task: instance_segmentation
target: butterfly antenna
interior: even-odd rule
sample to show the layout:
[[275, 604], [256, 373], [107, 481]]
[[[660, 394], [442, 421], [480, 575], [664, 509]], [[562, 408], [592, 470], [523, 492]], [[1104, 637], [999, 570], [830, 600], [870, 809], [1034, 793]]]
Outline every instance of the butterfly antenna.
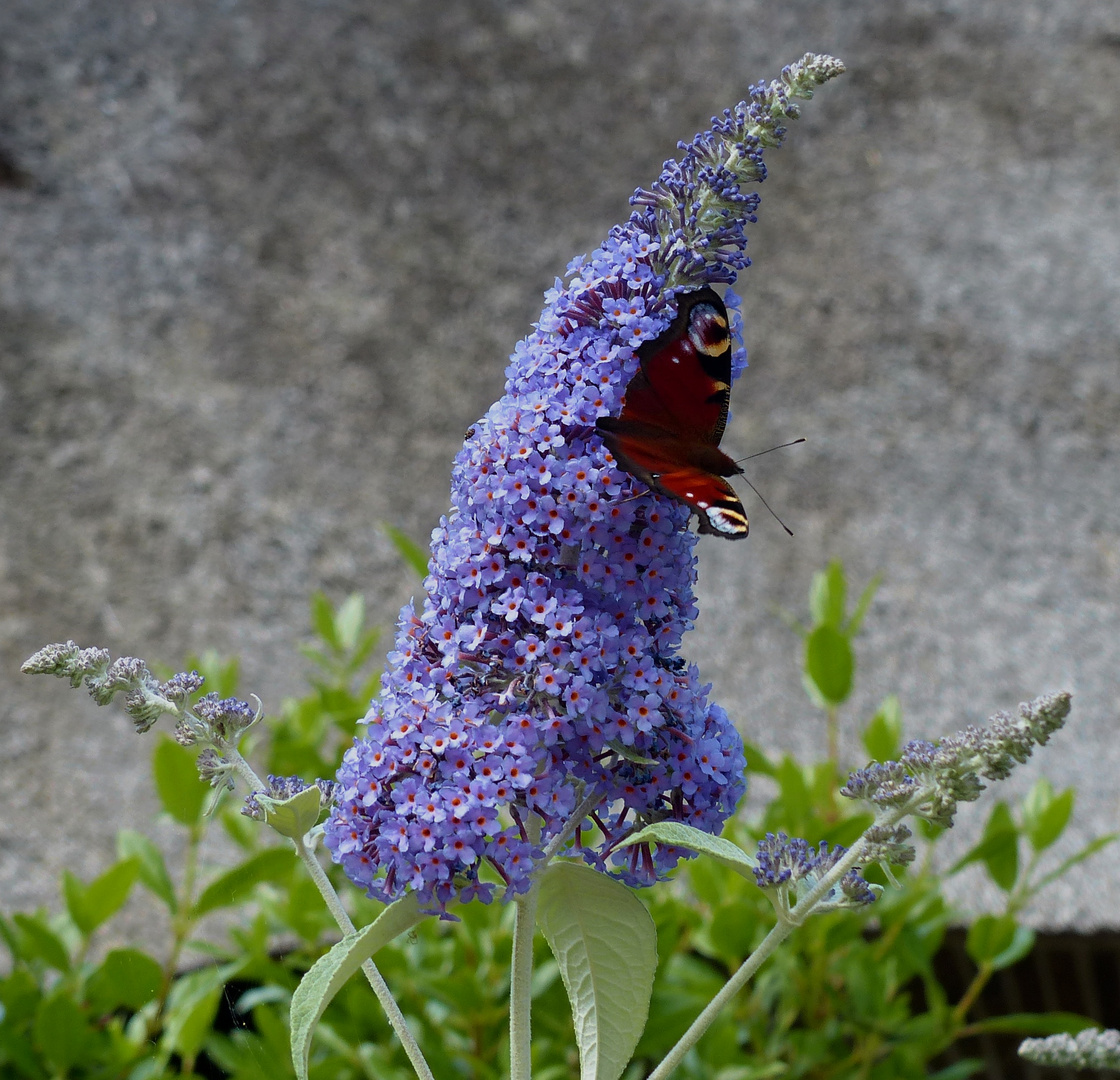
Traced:
[[802, 443], [807, 441], [805, 437], [802, 437], [741, 458], [736, 461], [737, 464], [750, 460], [771, 452]]
[[[776, 513], [767, 502], [752, 482], [743, 474], [740, 478], [747, 484], [760, 500], [767, 510], [791, 538], [794, 535], [792, 531]], [[800, 442], [805, 440], [796, 440]]]

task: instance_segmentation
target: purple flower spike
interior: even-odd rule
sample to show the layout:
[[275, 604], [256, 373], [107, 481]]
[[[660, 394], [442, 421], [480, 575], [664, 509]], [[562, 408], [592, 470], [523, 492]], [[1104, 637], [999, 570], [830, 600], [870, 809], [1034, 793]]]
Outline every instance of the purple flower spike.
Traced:
[[[646, 821], [672, 819], [717, 833], [744, 791], [742, 742], [729, 719], [678, 651], [695, 617], [696, 537], [688, 528], [690, 509], [653, 493], [618, 467], [594, 428], [597, 418], [618, 413], [627, 384], [638, 368], [637, 347], [664, 332], [675, 314], [674, 288], [733, 280], [758, 197], [741, 195], [737, 182], [761, 180], [761, 147], [780, 143], [779, 118], [796, 115], [788, 100], [843, 69], [829, 58], [808, 57], [695, 139], [679, 163], [669, 162], [650, 193], [637, 193], [633, 216], [551, 290], [537, 327], [512, 353], [504, 395], [472, 429], [453, 466], [451, 510], [434, 532], [423, 607], [405, 607], [380, 693], [365, 718], [370, 734], [348, 751], [338, 774], [338, 803], [326, 827], [326, 844], [354, 882], [387, 903], [411, 888], [428, 908], [442, 912], [453, 898], [494, 896], [487, 875], [513, 895], [527, 890], [534, 863], [586, 793], [595, 792], [597, 838], [576, 840], [583, 858], [637, 886], [654, 882], [676, 864], [680, 849], [629, 847], [614, 853], [614, 845]], [[737, 298], [728, 293], [726, 306], [737, 324]], [[745, 351], [736, 350], [734, 375], [745, 367]]]

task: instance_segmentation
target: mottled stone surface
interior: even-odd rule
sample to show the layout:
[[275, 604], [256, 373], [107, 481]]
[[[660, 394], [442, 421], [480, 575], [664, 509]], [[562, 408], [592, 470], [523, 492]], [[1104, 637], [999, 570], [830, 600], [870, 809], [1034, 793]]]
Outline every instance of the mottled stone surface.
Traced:
[[[111, 858], [113, 829], [124, 822], [156, 832], [143, 741], [122, 716], [17, 668], [40, 643], [69, 637], [170, 662], [208, 646], [243, 656], [246, 687], [273, 703], [298, 690], [308, 594], [361, 592], [386, 626], [415, 586], [378, 525], [384, 521], [423, 537], [446, 506], [449, 464], [465, 429], [501, 391], [505, 358], [539, 311], [542, 290], [627, 211], [626, 196], [711, 115], [809, 49], [843, 56], [851, 73], [820, 92], [771, 164], [743, 290], [752, 367], [737, 388], [726, 446], [740, 455], [804, 433], [809, 445], [756, 461], [749, 474], [797, 533], [790, 541], [751, 498], [752, 536], [746, 543], [701, 542], [701, 623], [687, 647], [752, 742], [809, 753], [824, 737], [798, 685], [797, 645], [774, 608], [801, 610], [812, 570], [839, 555], [857, 583], [885, 575], [860, 646], [860, 687], [847, 732], [890, 690], [900, 693], [910, 734], [938, 734], [1047, 689], [1075, 690], [1073, 727], [1027, 771], [1080, 787], [1071, 843], [1117, 826], [1120, 704], [1120, 8], [1090, 0], [999, 2], [637, 2], [183, 2], [11, 2], [0, 6], [0, 905], [53, 904], [62, 867], [90, 877]], [[1049, 925], [1118, 925], [1120, 916], [1087, 871], [1050, 891], [1035, 916]], [[140, 903], [119, 932], [148, 924]]]

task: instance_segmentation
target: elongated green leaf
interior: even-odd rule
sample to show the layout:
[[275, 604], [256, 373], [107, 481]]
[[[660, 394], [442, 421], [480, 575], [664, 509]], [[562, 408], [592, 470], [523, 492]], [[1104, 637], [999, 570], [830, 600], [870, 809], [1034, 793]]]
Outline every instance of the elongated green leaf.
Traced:
[[329, 600], [323, 592], [317, 591], [311, 596], [311, 620], [314, 631], [320, 638], [334, 649], [338, 649], [340, 645], [336, 629], [334, 610]]
[[896, 695], [890, 695], [883, 702], [872, 719], [862, 733], [862, 741], [872, 760], [881, 762], [895, 759], [898, 755], [903, 730], [900, 703]]
[[785, 820], [800, 821], [813, 809], [809, 786], [804, 771], [798, 762], [788, 754], [783, 757], [776, 770], [774, 777], [778, 784]]
[[847, 637], [831, 625], [816, 626], [806, 639], [804, 666], [805, 673], [828, 704], [837, 705], [843, 702], [851, 692], [855, 663], [851, 647]]
[[136, 949], [118, 949], [110, 952], [99, 967], [92, 973], [86, 984], [86, 995], [92, 1009], [99, 1014], [106, 1014], [123, 1007], [135, 1012], [157, 996], [164, 978], [161, 967], [152, 957]]
[[241, 962], [203, 968], [178, 978], [175, 982], [169, 997], [163, 1034], [161, 1040], [162, 1047], [185, 1058], [193, 1058], [198, 1052], [211, 1030], [225, 984], [237, 976], [242, 968]]
[[383, 527], [396, 549], [405, 561], [420, 578], [426, 577], [428, 570], [428, 553], [418, 544], [399, 529], [388, 523], [383, 523]]
[[1033, 930], [1025, 926], [1017, 926], [1011, 942], [992, 959], [991, 964], [993, 970], [1000, 971], [1018, 962], [1031, 952], [1035, 943], [1036, 935]]
[[69, 954], [64, 943], [45, 923], [35, 916], [19, 912], [12, 914], [12, 922], [22, 935], [20, 954], [23, 959], [39, 958], [52, 967], [61, 972], [69, 972], [71, 965]]
[[124, 904], [139, 873], [139, 865], [135, 860], [127, 859], [116, 863], [88, 885], [82, 883], [67, 870], [63, 876], [63, 892], [68, 911], [75, 924], [84, 936], [88, 936], [100, 925], [113, 915]]
[[1028, 840], [1035, 851], [1042, 851], [1050, 846], [1061, 836], [1069, 822], [1073, 810], [1075, 794], [1074, 789], [1070, 788], [1041, 803], [1029, 806], [1035, 813], [1030, 813], [1026, 804], [1024, 808], [1024, 827]]
[[56, 1068], [56, 1075], [63, 1076], [88, 1056], [96, 1040], [96, 1036], [82, 1010], [66, 993], [63, 989], [59, 988], [41, 1003], [36, 1013], [33, 1030], [35, 1041], [41, 1053]]
[[999, 916], [985, 915], [978, 918], [969, 929], [966, 939], [966, 950], [970, 958], [978, 965], [994, 962], [996, 958], [1013, 944], [1018, 927], [1013, 916], [1009, 915]]
[[773, 764], [765, 753], [755, 744], [744, 740], [744, 750], [747, 762], [747, 772], [771, 777], [776, 775], [777, 766]]
[[199, 897], [194, 908], [194, 915], [198, 917], [218, 908], [238, 904], [248, 897], [256, 885], [265, 881], [282, 881], [287, 879], [293, 868], [296, 856], [289, 846], [267, 848], [222, 874], [209, 884]]
[[1062, 1033], [1075, 1034], [1085, 1029], [1099, 1027], [1099, 1022], [1078, 1014], [1063, 1012], [1047, 1013], [1028, 1013], [1010, 1014], [982, 1020], [967, 1026], [967, 1035], [984, 1033], [997, 1034], [1012, 1034], [1041, 1037]]
[[983, 861], [992, 880], [1005, 892], [1011, 892], [1018, 877], [1019, 863], [1018, 856], [1019, 834], [1006, 802], [1001, 801], [996, 803], [986, 824], [984, 838], [985, 851]]
[[172, 882], [162, 853], [152, 840], [143, 834], [126, 828], [117, 834], [117, 850], [120, 858], [135, 860], [138, 865], [140, 882], [165, 903], [173, 914], [177, 909], [177, 902]]
[[1072, 867], [1088, 859], [1101, 850], [1120, 839], [1120, 832], [1114, 832], [1097, 838], [1090, 842], [1079, 851], [1065, 860], [1056, 868], [1044, 876], [1032, 889], [1032, 894], [1036, 893], [1051, 882], [1063, 876]]
[[290, 1014], [292, 1061], [299, 1080], [307, 1080], [311, 1039], [316, 1025], [329, 1003], [345, 983], [379, 948], [426, 917], [420, 913], [416, 897], [410, 893], [382, 911], [376, 920], [360, 931], [346, 936], [314, 964], [303, 977], [292, 998]]
[[842, 624], [846, 602], [846, 582], [842, 565], [838, 560], [832, 560], [825, 570], [814, 573], [810, 589], [810, 610], [816, 626], [830, 626], [839, 630]]
[[872, 600], [882, 581], [882, 574], [876, 574], [862, 592], [852, 615], [848, 621], [846, 628], [849, 637], [854, 637], [860, 630], [865, 616]]
[[580, 864], [564, 861], [551, 864], [541, 878], [537, 920], [556, 959], [572, 1009], [581, 1065], [580, 1080], [617, 1080], [624, 1070], [645, 1027], [657, 960], [655, 923], [632, 891], [611, 878]]
[[618, 754], [625, 759], [638, 764], [655, 765], [658, 763], [656, 759], [644, 755], [630, 747], [626, 746], [621, 739], [616, 738], [607, 740], [607, 745]]
[[1003, 810], [999, 814], [994, 809], [981, 840], [949, 868], [949, 874], [954, 874], [973, 862], [983, 861], [997, 884], [1007, 880], [1007, 873], [1011, 873], [1010, 881], [1013, 886], [1017, 870], [1018, 832], [1005, 805], [1001, 803]]
[[683, 847], [711, 857], [753, 881], [754, 877], [755, 860], [734, 843], [680, 822], [665, 821], [650, 825], [623, 841], [619, 847], [651, 842]]
[[984, 1059], [966, 1058], [931, 1075], [928, 1080], [965, 1080], [982, 1072], [985, 1067]]
[[342, 648], [348, 651], [355, 647], [365, 621], [365, 604], [363, 596], [357, 593], [353, 593], [345, 599], [339, 607], [335, 615], [335, 624]]
[[165, 810], [173, 819], [186, 826], [192, 826], [200, 820], [209, 787], [199, 779], [194, 753], [165, 736], [157, 743], [153, 756], [153, 770], [157, 793]]

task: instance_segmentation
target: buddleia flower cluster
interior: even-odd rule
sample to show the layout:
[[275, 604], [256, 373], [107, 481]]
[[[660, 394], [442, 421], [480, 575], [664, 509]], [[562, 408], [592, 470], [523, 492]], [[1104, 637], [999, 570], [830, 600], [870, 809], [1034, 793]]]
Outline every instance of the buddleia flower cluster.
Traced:
[[985, 727], [972, 726], [934, 742], [918, 740], [907, 743], [897, 761], [877, 763], [852, 773], [841, 794], [850, 798], [864, 800], [882, 812], [913, 814], [944, 827], [951, 827], [960, 802], [974, 802], [985, 788], [983, 780], [1006, 780], [1015, 766], [1029, 759], [1035, 745], [1045, 745], [1052, 734], [1063, 726], [1071, 708], [1071, 695], [1063, 692], [1039, 697], [1020, 706], [1017, 716], [1004, 711], [992, 716]]
[[1042, 1038], [1025, 1039], [1020, 1045], [1018, 1051], [1021, 1057], [1037, 1065], [1120, 1072], [1120, 1031], [1112, 1030], [1085, 1029], [1075, 1036], [1060, 1034]]
[[198, 760], [200, 775], [215, 788], [234, 788], [234, 769], [225, 754], [261, 716], [261, 709], [237, 698], [221, 699], [217, 693], [208, 693], [192, 703], [190, 699], [203, 686], [204, 678], [196, 671], [179, 673], [164, 681], [157, 680], [142, 659], [125, 656], [112, 661], [108, 651], [102, 648], [82, 648], [72, 641], [47, 645], [27, 660], [20, 669], [26, 674], [49, 674], [68, 679], [75, 689], [84, 683], [97, 705], [108, 705], [118, 693], [123, 695], [123, 705], [139, 735], [147, 732], [163, 714], [175, 717], [175, 738], [183, 746], [204, 746]]
[[[681, 639], [695, 618], [696, 563], [688, 509], [649, 490], [619, 469], [594, 429], [598, 418], [618, 413], [627, 384], [638, 368], [637, 349], [671, 324], [678, 291], [712, 282], [730, 283], [746, 263], [744, 226], [754, 220], [758, 194], [740, 187], [763, 180], [762, 150], [781, 143], [784, 121], [798, 114], [794, 100], [843, 70], [836, 60], [809, 55], [719, 119], [667, 164], [650, 190], [635, 192], [632, 216], [550, 290], [540, 320], [511, 356], [504, 395], [472, 429], [454, 463], [450, 510], [434, 532], [424, 601], [404, 608], [381, 692], [365, 718], [369, 734], [348, 751], [338, 774], [339, 802], [326, 826], [326, 843], [352, 880], [384, 902], [413, 889], [427, 909], [443, 911], [450, 900], [523, 892], [542, 847], [559, 834], [578, 800], [593, 796], [598, 805], [573, 843], [587, 861], [636, 885], [651, 883], [676, 864], [681, 848], [616, 845], [646, 821], [672, 819], [715, 833], [744, 792], [742, 743], [730, 721], [680, 653]], [[738, 300], [729, 292], [726, 302], [738, 337]], [[746, 366], [741, 346], [733, 357], [733, 376]]]
[[951, 828], [959, 802], [976, 800], [984, 787], [983, 779], [1000, 780], [1031, 756], [1034, 746], [1043, 745], [1064, 725], [1072, 703], [1068, 692], [1044, 695], [1020, 706], [1017, 716], [1000, 711], [984, 727], [972, 726], [934, 742], [918, 740], [906, 744], [898, 760], [872, 764], [851, 774], [840, 794], [867, 802], [875, 811], [875, 820], [849, 849], [822, 842], [815, 847], [803, 839], [768, 833], [759, 843], [752, 864], [757, 885], [768, 893], [782, 917], [790, 915], [793, 905], [816, 912], [869, 904], [877, 898], [879, 886], [869, 885], [859, 873], [863, 867], [878, 863], [893, 883], [890, 867], [909, 865], [916, 857], [911, 831], [902, 820], [911, 815]]
[[[768, 833], [758, 844], [754, 874], [758, 888], [772, 892], [781, 906], [787, 910], [797, 896], [813, 889], [841, 860], [849, 852], [842, 844], [831, 847], [823, 840], [815, 847], [801, 838], [791, 838], [784, 833]], [[857, 907], [872, 903], [877, 897], [876, 886], [872, 886], [861, 876], [859, 867], [853, 867], [841, 875], [839, 879], [817, 903], [814, 910], [818, 913], [844, 907]]]

